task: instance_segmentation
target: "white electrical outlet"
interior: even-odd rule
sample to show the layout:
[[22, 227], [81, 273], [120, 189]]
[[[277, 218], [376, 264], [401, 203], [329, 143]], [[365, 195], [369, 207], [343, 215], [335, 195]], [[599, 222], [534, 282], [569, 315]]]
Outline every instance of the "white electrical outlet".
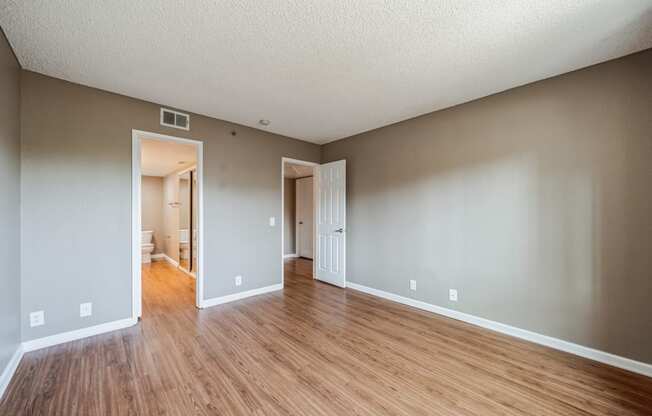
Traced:
[[242, 283], [242, 276], [238, 275], [239, 276], [235, 276], [235, 284], [236, 286], [240, 286]]
[[276, 222], [276, 221], [275, 217], [270, 217], [269, 220], [269, 226], [274, 227]]
[[410, 290], [415, 291], [416, 291], [416, 280], [410, 280]]
[[455, 289], [449, 289], [449, 300], [452, 301], [457, 302], [458, 300], [458, 291]]
[[91, 316], [92, 314], [92, 303], [90, 302], [86, 303], [84, 303], [80, 304], [80, 317], [84, 317]]
[[40, 326], [44, 325], [44, 311], [36, 311], [31, 313], [30, 314], [30, 327], [33, 327]]

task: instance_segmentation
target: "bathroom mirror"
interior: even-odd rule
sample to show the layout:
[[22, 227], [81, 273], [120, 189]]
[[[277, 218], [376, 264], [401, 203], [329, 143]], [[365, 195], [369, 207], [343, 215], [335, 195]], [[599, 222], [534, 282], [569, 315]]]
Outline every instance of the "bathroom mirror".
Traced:
[[179, 175], [179, 258], [179, 266], [190, 272], [194, 271], [190, 260], [192, 257], [191, 252], [190, 237], [192, 211], [192, 198], [191, 183], [192, 171], [187, 171]]
[[196, 169], [190, 170], [190, 197], [191, 205], [190, 209], [191, 213], [190, 219], [191, 239], [190, 254], [191, 260], [191, 270], [194, 274], [198, 267], [197, 263], [198, 255], [198, 228], [199, 220], [198, 216], [199, 198], [198, 199], [199, 191], [198, 193], [197, 173]]

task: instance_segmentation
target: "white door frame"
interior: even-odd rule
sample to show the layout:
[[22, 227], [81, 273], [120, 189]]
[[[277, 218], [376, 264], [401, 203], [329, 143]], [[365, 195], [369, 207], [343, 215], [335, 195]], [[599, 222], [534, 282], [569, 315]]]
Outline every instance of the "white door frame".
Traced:
[[[285, 223], [284, 197], [285, 193], [284, 180], [284, 167], [286, 163], [313, 167], [313, 248], [314, 250], [316, 238], [315, 219], [316, 208], [315, 201], [316, 192], [315, 170], [314, 168], [319, 166], [319, 163], [300, 160], [286, 157], [282, 157], [281, 170], [281, 280], [283, 288], [284, 286], [284, 245]], [[313, 280], [315, 277], [315, 268], [314, 253], [313, 256]], [[295, 244], [296, 242], [296, 236], [295, 238]]]
[[197, 161], [196, 166], [197, 170], [198, 198], [198, 261], [196, 273], [196, 307], [201, 308], [203, 298], [204, 282], [204, 215], [203, 192], [203, 142], [200, 141], [133, 129], [132, 134], [132, 317], [137, 320], [142, 314], [142, 289], [141, 256], [141, 229], [142, 225], [141, 208], [141, 138], [161, 140], [195, 145], [197, 150]]

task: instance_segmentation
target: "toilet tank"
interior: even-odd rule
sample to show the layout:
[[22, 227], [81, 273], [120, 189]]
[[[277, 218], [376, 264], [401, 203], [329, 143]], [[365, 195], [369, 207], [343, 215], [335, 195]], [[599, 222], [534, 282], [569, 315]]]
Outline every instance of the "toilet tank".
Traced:
[[153, 231], [141, 231], [141, 244], [151, 244], [153, 235]]

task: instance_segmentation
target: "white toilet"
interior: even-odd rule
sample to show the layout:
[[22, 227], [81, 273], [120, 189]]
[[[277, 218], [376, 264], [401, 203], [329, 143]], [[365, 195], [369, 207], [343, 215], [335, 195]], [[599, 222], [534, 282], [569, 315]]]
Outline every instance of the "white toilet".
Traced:
[[141, 255], [142, 263], [151, 263], [151, 255], [154, 249], [154, 245], [152, 242], [153, 235], [153, 231], [141, 231]]
[[180, 258], [184, 260], [189, 259], [189, 229], [179, 229], [179, 238]]

